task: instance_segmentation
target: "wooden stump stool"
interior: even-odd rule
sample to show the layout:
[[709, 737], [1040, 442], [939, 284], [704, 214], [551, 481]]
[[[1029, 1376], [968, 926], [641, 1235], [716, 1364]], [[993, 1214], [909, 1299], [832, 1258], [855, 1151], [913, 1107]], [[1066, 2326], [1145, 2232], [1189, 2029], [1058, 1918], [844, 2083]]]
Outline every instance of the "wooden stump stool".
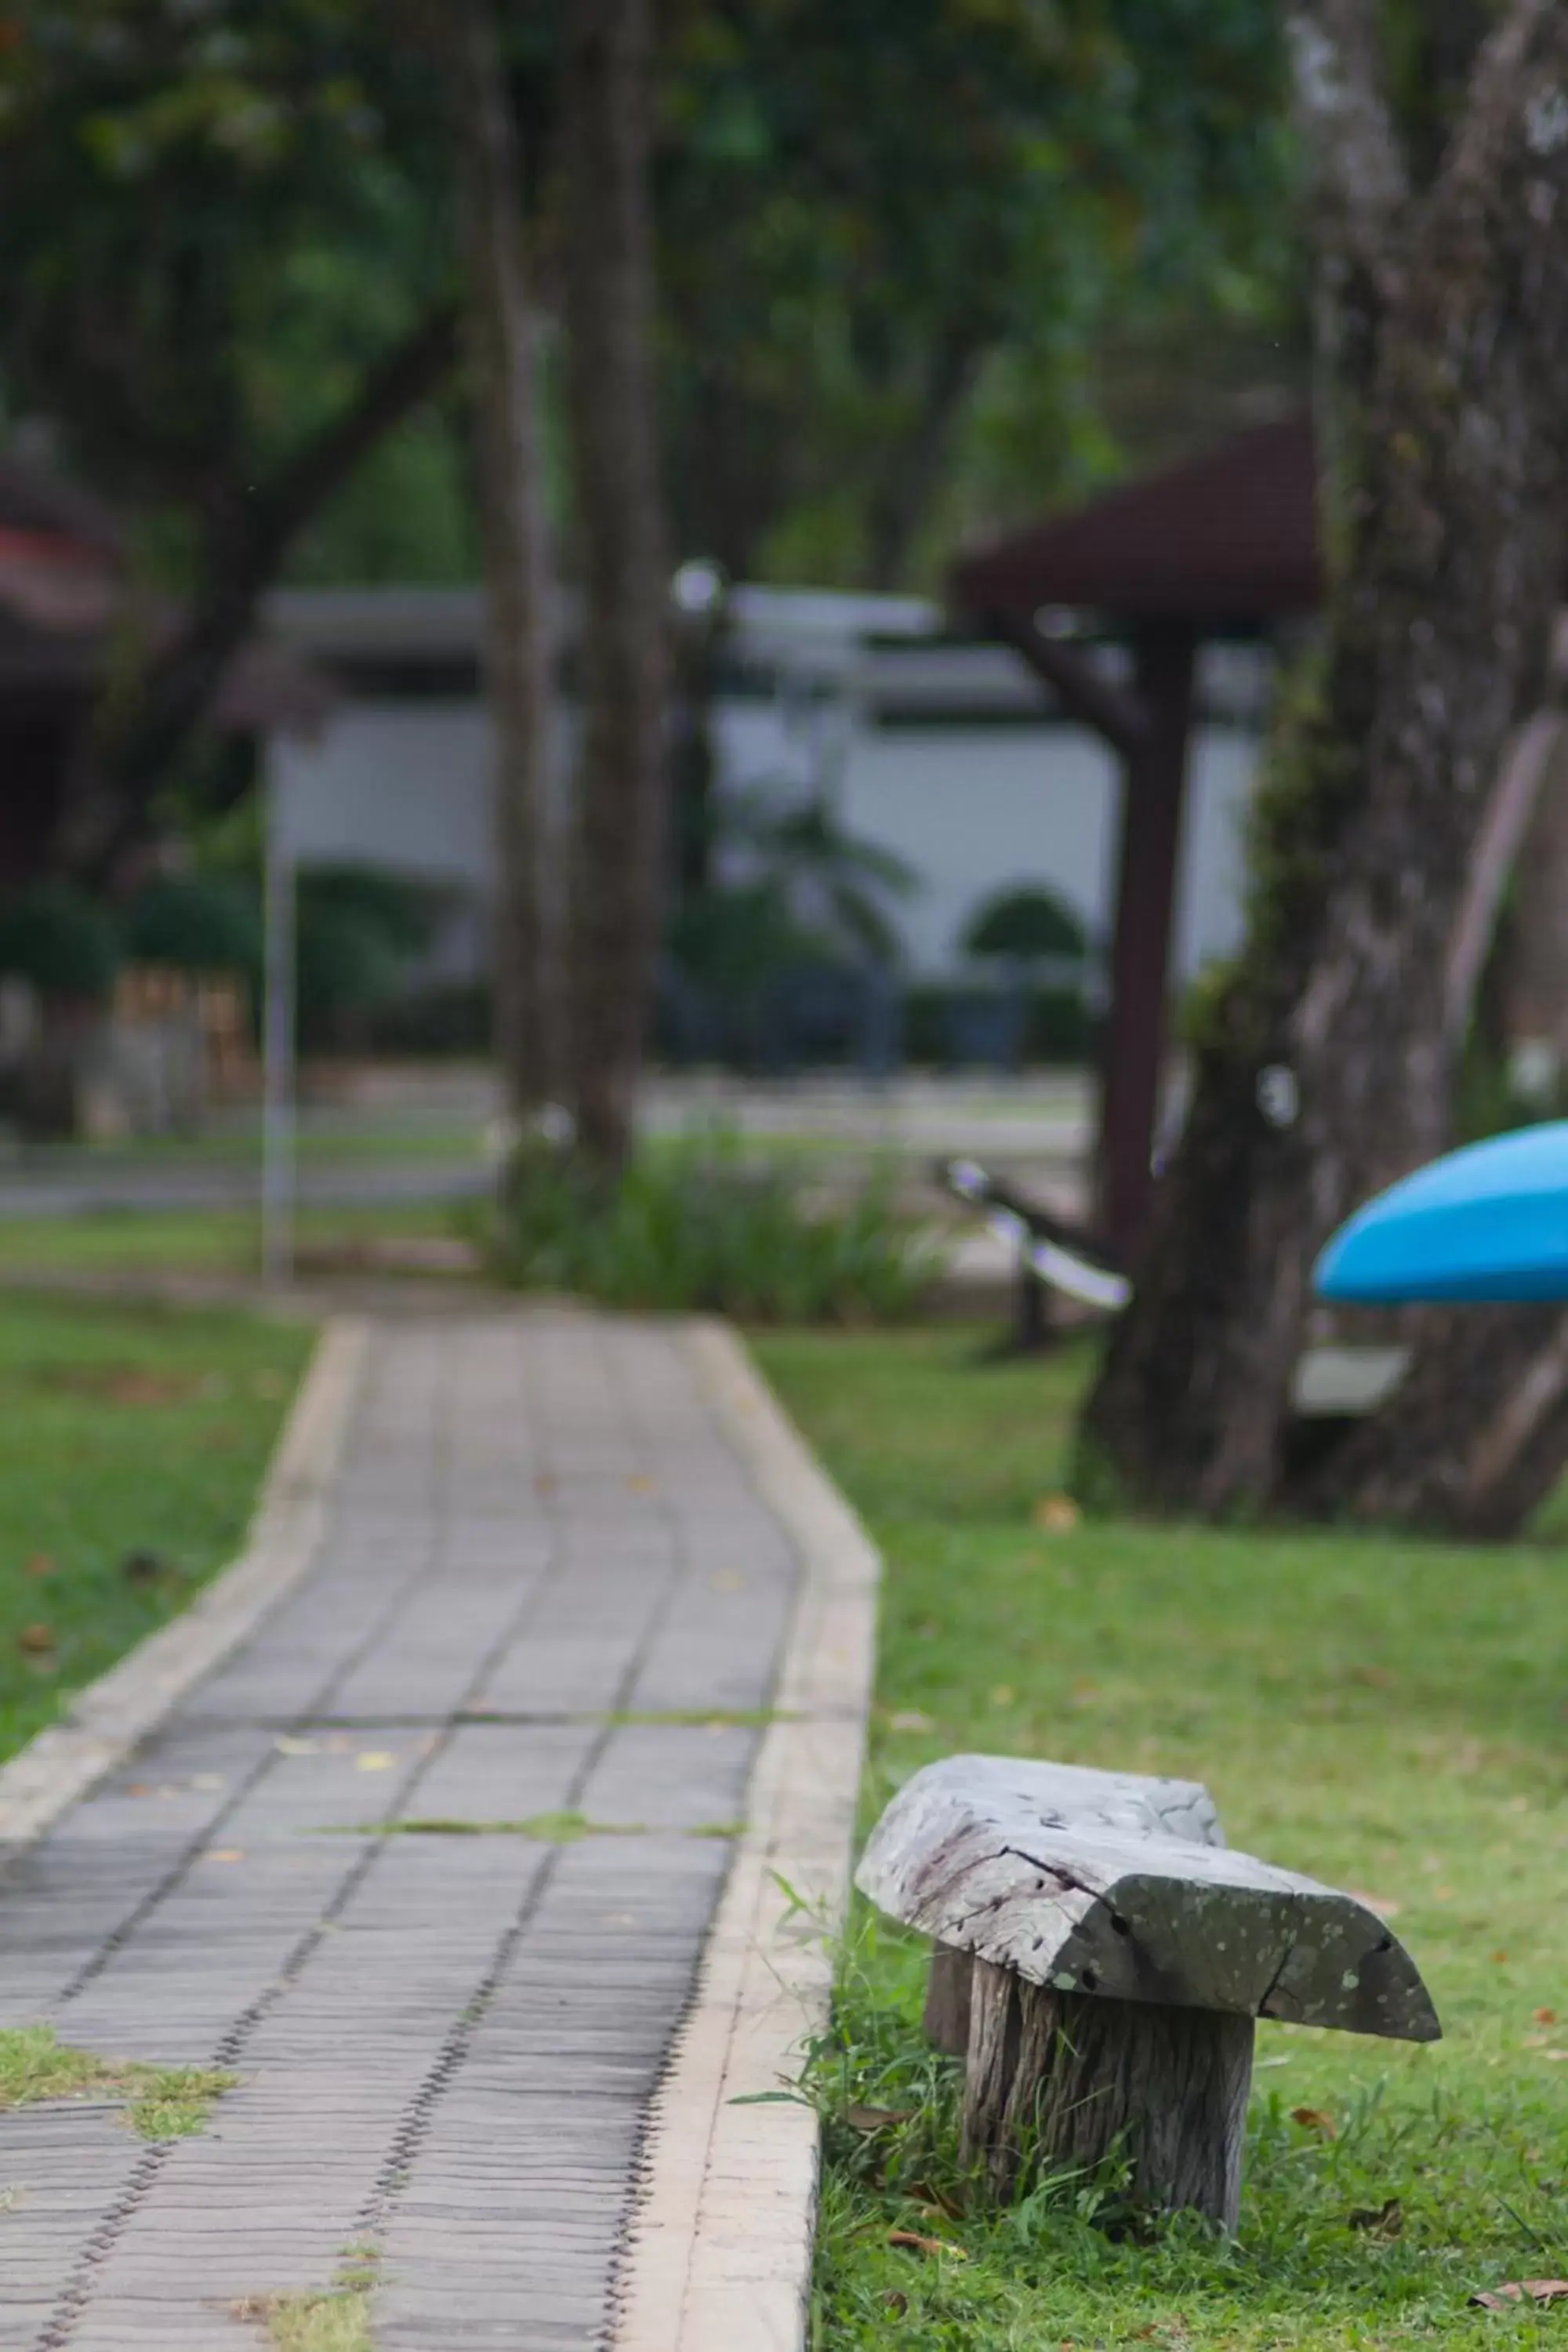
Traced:
[[966, 2058], [963, 2147], [999, 2199], [1011, 2191], [1027, 2153], [1048, 2168], [1092, 2168], [1118, 2152], [1131, 2164], [1133, 2199], [1152, 2211], [1197, 2210], [1228, 2230], [1236, 2226], [1256, 2017], [1261, 2016], [1408, 2040], [1436, 2040], [1441, 2029], [1415, 1964], [1381, 1919], [1355, 1898], [1226, 1848], [1212, 1800], [1199, 1784], [999, 1758], [956, 1757], [916, 1773], [886, 1811], [865, 1851], [857, 1882], [880, 1909], [935, 1940], [926, 2023], [938, 2046]]

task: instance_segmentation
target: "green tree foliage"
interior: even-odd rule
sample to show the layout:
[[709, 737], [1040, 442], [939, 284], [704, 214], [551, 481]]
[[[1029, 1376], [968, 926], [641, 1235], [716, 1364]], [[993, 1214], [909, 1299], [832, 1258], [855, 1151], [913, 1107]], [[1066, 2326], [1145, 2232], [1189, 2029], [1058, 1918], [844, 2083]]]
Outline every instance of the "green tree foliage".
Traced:
[[425, 77], [355, 0], [219, 0], [195, 9], [174, 0], [38, 0], [2, 56], [0, 157], [7, 189], [0, 231], [8, 303], [0, 350], [7, 408], [47, 418], [96, 483], [123, 497], [153, 529], [173, 584], [185, 584], [195, 536], [214, 531], [354, 394], [362, 373], [447, 285], [449, 252]]
[[426, 73], [361, 0], [214, 0], [197, 8], [172, 0], [37, 0], [0, 50], [0, 264], [8, 293], [0, 331], [0, 389], [5, 415], [45, 422], [68, 459], [124, 508], [146, 582], [189, 599], [174, 632], [140, 625], [100, 730], [100, 757], [119, 796], [78, 848], [83, 863], [104, 862], [123, 827], [166, 783], [226, 663], [250, 627], [256, 604], [300, 536], [381, 439], [441, 380], [450, 364], [449, 243]]
[[1116, 456], [1083, 399], [1087, 354], [1109, 318], [1158, 313], [1198, 298], [1216, 315], [1250, 316], [1274, 304], [1289, 240], [1275, 12], [1238, 0], [727, 0], [687, 12], [666, 76], [662, 222], [672, 476], [681, 541], [745, 576], [759, 570], [888, 586], [909, 578], [937, 535], [991, 519], [1011, 499], [1058, 493]]
[[[656, 61], [663, 406], [677, 553], [717, 554], [732, 572], [899, 585], [928, 578], [953, 537], [1078, 488], [1118, 461], [1095, 358], [1114, 338], [1142, 337], [1159, 406], [1168, 404], [1173, 339], [1188, 375], [1211, 367], [1220, 342], [1268, 343], [1281, 309], [1291, 235], [1274, 14], [1253, 0], [685, 0], [664, 16]], [[16, 0], [0, 19], [1, 425], [41, 421], [63, 457], [126, 512], [139, 572], [184, 600], [184, 625], [131, 632], [100, 742], [109, 793], [137, 827], [194, 762], [192, 729], [274, 579], [472, 578], [478, 548], [451, 378], [455, 226], [448, 122], [418, 12], [341, 0]], [[565, 0], [530, 9], [501, 8], [544, 307], [562, 294], [556, 121]], [[556, 503], [564, 474], [562, 370], [552, 366], [547, 438]], [[208, 765], [199, 788], [220, 797], [240, 786]], [[109, 862], [91, 829], [81, 865]]]

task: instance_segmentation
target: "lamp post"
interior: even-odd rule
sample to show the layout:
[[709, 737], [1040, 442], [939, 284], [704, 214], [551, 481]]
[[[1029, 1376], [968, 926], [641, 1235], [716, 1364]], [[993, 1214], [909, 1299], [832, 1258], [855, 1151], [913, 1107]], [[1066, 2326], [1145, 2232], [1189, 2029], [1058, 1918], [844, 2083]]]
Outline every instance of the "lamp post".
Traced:
[[275, 774], [268, 778], [264, 812], [263, 1116], [261, 1195], [262, 1272], [268, 1284], [286, 1284], [293, 1274], [297, 1139], [296, 1095], [296, 877], [279, 782]]

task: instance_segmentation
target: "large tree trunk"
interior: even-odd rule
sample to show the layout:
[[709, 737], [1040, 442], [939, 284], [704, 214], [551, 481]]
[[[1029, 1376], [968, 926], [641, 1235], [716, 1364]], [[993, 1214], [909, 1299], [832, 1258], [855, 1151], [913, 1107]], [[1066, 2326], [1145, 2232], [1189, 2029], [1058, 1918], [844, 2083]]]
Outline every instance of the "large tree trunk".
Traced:
[[572, 1040], [569, 1097], [583, 1152], [608, 1171], [621, 1166], [629, 1146], [666, 888], [668, 772], [663, 731], [666, 667], [667, 593], [654, 379], [652, 239], [648, 175], [649, 0], [573, 0], [568, 16], [563, 90], [565, 299], [583, 599], [581, 678], [583, 735], [577, 781], [572, 898]]
[[1324, 532], [1331, 586], [1322, 665], [1276, 740], [1256, 820], [1253, 904], [1245, 950], [1201, 1022], [1193, 1113], [1156, 1208], [1133, 1305], [1117, 1330], [1086, 1420], [1085, 1467], [1142, 1500], [1216, 1512], [1272, 1499], [1315, 1252], [1359, 1200], [1448, 1142], [1456, 1056], [1446, 986], [1472, 856], [1510, 731], [1538, 699], [1568, 541], [1568, 405], [1562, 397], [1568, 348], [1568, 12], [1546, 0], [1513, 0], [1476, 62], [1465, 117], [1431, 189], [1413, 197], [1377, 88], [1372, 0], [1304, 0], [1291, 11], [1303, 126], [1314, 163], [1321, 261]]
[[1303, 1508], [1378, 1523], [1395, 1522], [1452, 1536], [1496, 1540], [1515, 1535], [1558, 1482], [1568, 1450], [1568, 1314], [1554, 1307], [1472, 1307], [1424, 1312], [1411, 1369], [1390, 1404], [1348, 1436], [1324, 1473], [1306, 1482], [1289, 1499]]
[[491, 0], [450, 0], [447, 26], [468, 270], [468, 326], [487, 609], [486, 668], [496, 746], [494, 800], [498, 890], [493, 961], [498, 1051], [508, 1097], [514, 1112], [525, 1116], [552, 1100], [563, 1069], [553, 920], [561, 900], [553, 856], [552, 574], [540, 433], [536, 337], [524, 245], [522, 177]]
[[1561, 1101], [1563, 1081], [1568, 1078], [1568, 722], [1561, 722], [1549, 751], [1538, 802], [1517, 872], [1499, 981], [1504, 1034], [1513, 1048], [1529, 1048], [1540, 1064], [1538, 1089], [1545, 1102]]

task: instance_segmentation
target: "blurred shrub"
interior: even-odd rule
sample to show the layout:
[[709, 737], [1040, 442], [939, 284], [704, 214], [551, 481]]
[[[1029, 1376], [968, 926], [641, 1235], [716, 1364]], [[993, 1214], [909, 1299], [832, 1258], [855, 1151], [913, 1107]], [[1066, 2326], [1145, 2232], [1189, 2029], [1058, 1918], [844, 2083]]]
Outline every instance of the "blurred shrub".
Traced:
[[[1026, 1064], [1080, 1066], [1091, 1057], [1095, 1045], [1096, 1022], [1080, 991], [1061, 987], [1024, 990], [1021, 1058]], [[953, 1062], [955, 1038], [964, 1024], [954, 1017], [955, 1009], [996, 1000], [999, 992], [934, 983], [911, 986], [905, 998], [905, 1053], [911, 1063], [950, 1067]]]
[[911, 1315], [941, 1264], [940, 1251], [918, 1224], [896, 1213], [888, 1179], [872, 1180], [844, 1205], [807, 1203], [803, 1171], [784, 1161], [748, 1161], [734, 1136], [718, 1132], [669, 1144], [644, 1146], [617, 1182], [596, 1177], [568, 1151], [535, 1139], [519, 1149], [503, 1180], [488, 1238], [499, 1273], [518, 1287], [575, 1293], [617, 1307], [726, 1313], [743, 1319], [774, 1323], [860, 1323], [897, 1319]]
[[1039, 885], [1003, 891], [984, 901], [971, 918], [961, 940], [963, 951], [971, 957], [1026, 962], [1048, 958], [1084, 961], [1089, 946], [1087, 931], [1076, 910], [1056, 893]]
[[154, 878], [132, 899], [122, 922], [122, 939], [132, 960], [197, 972], [233, 972], [255, 978], [260, 962], [260, 918], [255, 896], [241, 884], [217, 876], [168, 876]]
[[433, 939], [440, 916], [439, 895], [415, 880], [366, 866], [302, 869], [298, 880], [298, 991], [300, 1041], [307, 1049], [364, 1047], [374, 1015], [407, 992], [410, 972]]
[[100, 1003], [110, 995], [120, 961], [119, 943], [110, 916], [100, 904], [67, 882], [44, 881], [32, 885], [0, 906], [0, 975], [26, 978], [46, 998]]

